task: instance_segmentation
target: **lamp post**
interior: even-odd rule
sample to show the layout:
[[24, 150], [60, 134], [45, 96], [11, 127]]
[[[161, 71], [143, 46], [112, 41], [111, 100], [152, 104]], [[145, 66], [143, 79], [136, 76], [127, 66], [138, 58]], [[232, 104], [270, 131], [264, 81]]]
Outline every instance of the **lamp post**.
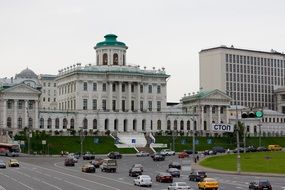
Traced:
[[85, 137], [84, 134], [83, 127], [80, 127], [80, 143], [81, 147], [80, 152], [81, 152], [81, 156], [83, 156], [83, 142]]
[[240, 147], [239, 136], [239, 132], [238, 128], [239, 130], [238, 115], [237, 100], [235, 104], [236, 104], [236, 128], [237, 136], [236, 134], [237, 148], [237, 173], [240, 174]]

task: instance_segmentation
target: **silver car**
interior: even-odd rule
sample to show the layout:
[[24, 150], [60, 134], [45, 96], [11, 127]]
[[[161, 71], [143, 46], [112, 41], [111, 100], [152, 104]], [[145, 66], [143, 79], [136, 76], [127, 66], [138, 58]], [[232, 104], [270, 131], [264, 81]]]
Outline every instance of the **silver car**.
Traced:
[[168, 190], [193, 190], [191, 187], [184, 182], [176, 182], [172, 183], [169, 187], [168, 185]]

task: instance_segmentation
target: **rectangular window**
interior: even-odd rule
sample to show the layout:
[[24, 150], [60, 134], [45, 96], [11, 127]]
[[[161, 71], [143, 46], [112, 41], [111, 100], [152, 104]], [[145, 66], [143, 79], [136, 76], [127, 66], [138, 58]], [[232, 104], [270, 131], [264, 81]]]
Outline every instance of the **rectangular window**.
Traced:
[[148, 88], [148, 93], [152, 93], [152, 85], [149, 85]]
[[157, 101], [157, 111], [160, 112], [161, 110], [161, 101]]
[[116, 84], [114, 82], [112, 85], [112, 91], [115, 92], [116, 90]]
[[161, 86], [159, 84], [157, 87], [157, 94], [160, 94], [161, 92]]
[[18, 102], [18, 109], [22, 109], [23, 105], [23, 103], [20, 99]]
[[143, 93], [143, 85], [140, 85], [140, 93]]
[[131, 103], [131, 111], [134, 111], [135, 110], [134, 106], [135, 104], [134, 100], [132, 100]]
[[105, 112], [106, 108], [106, 99], [103, 99], [102, 102], [102, 108]]
[[148, 101], [148, 107], [149, 111], [152, 111], [152, 101]]
[[226, 62], [228, 62], [229, 58], [228, 54], [226, 54]]
[[125, 92], [125, 84], [122, 84], [122, 92]]
[[93, 83], [93, 91], [97, 91], [97, 83]]
[[134, 84], [132, 84], [131, 87], [131, 92], [134, 93]]
[[[29, 101], [28, 104], [29, 109], [33, 109], [33, 101]], [[48, 99], [50, 99], [49, 97]]]
[[93, 110], [97, 110], [97, 99], [93, 99], [93, 107], [92, 105], [93, 109]]
[[122, 100], [122, 111], [125, 111], [125, 100]]
[[105, 92], [107, 91], [106, 83], [103, 83], [102, 87], [102, 91]]
[[87, 110], [87, 99], [83, 99], [83, 110]]
[[140, 101], [140, 111], [143, 111], [144, 107], [144, 102], [142, 101]]
[[86, 91], [87, 91], [87, 82], [84, 82], [83, 85], [83, 90]]
[[112, 110], [115, 111], [116, 109], [116, 100], [112, 100]]

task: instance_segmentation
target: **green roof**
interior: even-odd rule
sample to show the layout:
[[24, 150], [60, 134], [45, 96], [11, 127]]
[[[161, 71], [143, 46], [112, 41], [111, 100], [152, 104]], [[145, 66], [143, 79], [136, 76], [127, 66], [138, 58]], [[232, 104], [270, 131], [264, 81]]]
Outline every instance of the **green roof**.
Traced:
[[117, 41], [117, 36], [113, 34], [108, 34], [104, 36], [105, 40], [106, 41], [104, 41], [97, 43], [95, 47], [93, 48], [95, 49], [103, 47], [111, 46], [115, 46], [125, 48], [127, 49], [128, 48], [125, 43]]

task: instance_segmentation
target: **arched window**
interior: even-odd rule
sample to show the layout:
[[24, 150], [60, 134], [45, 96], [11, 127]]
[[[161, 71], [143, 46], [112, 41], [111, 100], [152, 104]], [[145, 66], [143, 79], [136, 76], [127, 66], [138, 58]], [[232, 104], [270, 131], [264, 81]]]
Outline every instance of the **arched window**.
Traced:
[[174, 120], [174, 130], [177, 130], [177, 120]]
[[124, 121], [124, 132], [127, 132], [128, 130], [128, 120], [126, 118]]
[[150, 124], [150, 128], [152, 132], [153, 129], [153, 121], [151, 119]]
[[33, 119], [31, 118], [29, 118], [28, 123], [28, 127], [31, 129], [33, 126]]
[[63, 120], [63, 129], [66, 129], [67, 127], [67, 119], [65, 117]]
[[40, 129], [43, 129], [44, 127], [44, 119], [42, 117], [40, 120]]
[[51, 118], [48, 118], [47, 124], [47, 128], [50, 129], [52, 128], [52, 122]]
[[145, 125], [146, 127], [146, 120], [144, 118], [142, 121], [142, 131], [145, 131], [146, 130]]
[[22, 118], [20, 116], [18, 119], [18, 128], [21, 129], [22, 129]]
[[10, 128], [11, 128], [12, 124], [11, 121], [11, 117], [8, 117], [7, 120], [7, 127]]
[[135, 118], [133, 121], [133, 131], [137, 131], [137, 122]]
[[70, 129], [74, 129], [74, 120], [73, 117], [70, 121]]
[[55, 128], [58, 129], [59, 129], [59, 118], [56, 118], [55, 123]]
[[187, 130], [188, 130], [192, 129], [190, 127], [190, 121], [188, 119], [187, 124]]
[[117, 131], [118, 129], [118, 119], [115, 119], [114, 122], [114, 130]]
[[184, 129], [184, 121], [182, 119], [180, 122], [180, 130], [183, 131]]
[[157, 123], [157, 130], [161, 130], [161, 120], [158, 120]]
[[113, 55], [113, 65], [118, 65], [118, 54], [116, 53], [114, 54]]
[[105, 119], [104, 126], [105, 130], [109, 130], [109, 120], [107, 119]]
[[93, 129], [95, 129], [96, 131], [97, 127], [97, 119], [93, 119]]
[[207, 121], [204, 121], [204, 130], [207, 130]]
[[169, 119], [167, 122], [167, 130], [171, 130], [171, 121]]
[[107, 53], [104, 53], [103, 56], [103, 65], [108, 65], [108, 57]]
[[85, 118], [84, 117], [83, 124], [83, 129], [87, 129], [88, 127], [88, 120]]

